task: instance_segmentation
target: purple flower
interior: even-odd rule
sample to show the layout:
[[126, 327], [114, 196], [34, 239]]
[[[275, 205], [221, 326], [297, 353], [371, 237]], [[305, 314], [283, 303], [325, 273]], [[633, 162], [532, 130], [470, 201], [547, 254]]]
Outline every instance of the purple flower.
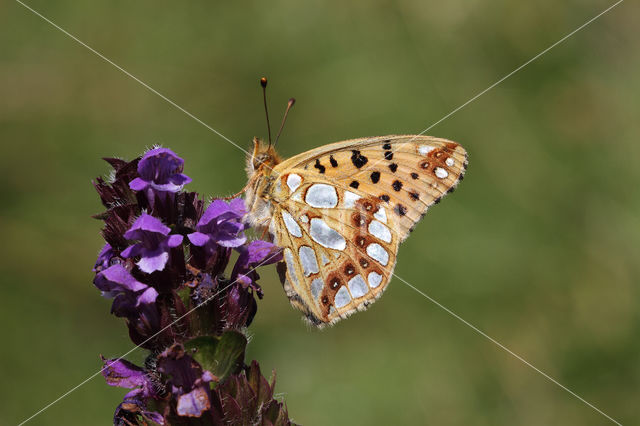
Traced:
[[155, 350], [162, 347], [171, 341], [172, 328], [165, 329], [169, 321], [162, 322], [166, 311], [157, 303], [142, 303], [135, 309], [126, 309], [122, 306], [118, 305], [114, 304], [112, 311], [118, 316], [127, 317], [127, 326], [129, 330], [129, 336], [135, 344], [150, 350]]
[[[238, 282], [232, 285], [228, 290], [219, 309], [221, 314], [220, 316], [221, 324], [219, 325], [221, 330], [230, 329], [240, 329], [244, 327], [248, 327], [252, 322], [257, 311], [257, 303], [253, 294], [245, 288], [243, 283]], [[263, 293], [259, 286], [256, 283], [254, 287], [260, 299]]]
[[101, 250], [96, 261], [95, 265], [93, 269], [94, 272], [99, 272], [109, 267], [111, 259], [115, 257], [115, 253], [113, 249], [109, 243], [106, 243]]
[[108, 385], [125, 388], [134, 389], [124, 396], [123, 401], [116, 409], [114, 416], [114, 424], [137, 424], [134, 420], [139, 416], [152, 421], [161, 425], [165, 424], [163, 416], [160, 413], [147, 410], [145, 401], [151, 398], [158, 398], [153, 381], [149, 377], [144, 369], [122, 359], [106, 359], [101, 356], [103, 363], [102, 373]]
[[179, 396], [177, 401], [176, 410], [179, 416], [194, 417], [201, 417], [204, 412], [208, 410], [211, 406], [208, 389], [204, 386], [200, 386], [187, 393]]
[[137, 170], [140, 177], [134, 179], [129, 183], [130, 188], [136, 191], [141, 191], [149, 189], [165, 192], [177, 192], [181, 190], [185, 184], [191, 183], [191, 178], [182, 173], [184, 161], [171, 150], [166, 148], [156, 148], [146, 152], [142, 159], [139, 161]]
[[177, 396], [177, 403], [176, 410], [179, 416], [195, 417], [199, 417], [211, 407], [210, 399], [209, 382], [218, 380], [215, 376], [207, 370], [203, 370], [199, 363], [190, 356], [186, 354], [181, 344], [175, 344], [159, 355], [158, 362], [158, 370], [163, 373], [171, 377], [171, 393]]
[[128, 361], [121, 359], [106, 359], [101, 356], [103, 363], [102, 373], [108, 385], [132, 389], [134, 389], [126, 394], [124, 398], [136, 397], [147, 398], [156, 396], [153, 383], [149, 378], [143, 368], [139, 367]]
[[116, 264], [99, 273], [94, 281], [95, 286], [103, 292], [103, 296], [113, 298], [112, 312], [117, 316], [124, 317], [128, 317], [134, 315], [137, 307], [143, 304], [149, 304], [154, 303], [158, 295], [157, 291], [152, 287], [138, 281], [120, 264]]
[[188, 237], [192, 244], [196, 246], [204, 247], [211, 254], [218, 246], [227, 247], [238, 247], [242, 245], [246, 242], [246, 238], [243, 232], [246, 226], [240, 221], [247, 212], [243, 200], [238, 198], [233, 200], [229, 204], [220, 199], [214, 200], [208, 207], [196, 226], [196, 232], [189, 234]]
[[137, 262], [138, 267], [144, 272], [148, 273], [163, 270], [169, 258], [169, 249], [180, 245], [183, 239], [182, 235], [169, 235], [170, 228], [166, 226], [158, 219], [144, 212], [135, 222], [132, 226], [123, 236], [129, 240], [137, 240], [141, 242], [129, 247], [122, 252], [122, 256], [128, 258], [139, 256], [142, 258]]
[[256, 270], [258, 267], [279, 262], [282, 260], [282, 252], [279, 247], [271, 243], [261, 240], [256, 240], [239, 248], [240, 255], [234, 266], [231, 279], [238, 282], [242, 283], [245, 287], [250, 286], [258, 291], [260, 297], [262, 293], [260, 288], [255, 282], [260, 278]]
[[[144, 425], [148, 424], [144, 420], [150, 421], [160, 425], [165, 425], [164, 417], [159, 412], [151, 411], [147, 411], [144, 402], [137, 398], [125, 398], [117, 407], [115, 413], [114, 412], [113, 424], [117, 426]], [[138, 421], [139, 417], [142, 417], [143, 421]]]
[[[257, 311], [257, 300], [263, 296], [256, 267], [282, 261], [282, 252], [275, 245], [262, 241], [247, 241], [243, 220], [247, 212], [243, 199], [215, 200], [205, 208], [204, 196], [181, 189], [192, 180], [182, 173], [184, 161], [169, 149], [156, 148], [130, 162], [112, 158], [106, 159], [115, 171], [107, 178], [95, 178], [94, 185], [106, 210], [93, 217], [105, 221], [101, 233], [106, 241], [94, 265], [94, 284], [107, 297], [112, 298], [111, 312], [126, 321], [131, 340], [149, 352], [142, 367], [121, 359], [103, 359], [102, 373], [109, 385], [126, 388], [126, 394], [117, 407], [113, 419], [116, 426], [144, 424], [264, 424], [290, 425], [285, 406], [273, 398], [274, 381], [269, 382], [261, 374], [257, 363], [245, 364], [247, 339], [243, 330], [250, 325]], [[235, 250], [239, 255], [234, 266], [229, 268]], [[185, 234], [190, 242], [183, 247]]]

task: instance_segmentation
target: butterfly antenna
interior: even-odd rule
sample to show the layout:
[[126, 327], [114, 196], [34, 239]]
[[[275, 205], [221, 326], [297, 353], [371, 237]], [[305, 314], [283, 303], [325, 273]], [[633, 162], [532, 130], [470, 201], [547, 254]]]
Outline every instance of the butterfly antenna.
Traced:
[[263, 96], [264, 104], [266, 119], [267, 123], [268, 133], [269, 146], [271, 146], [271, 135], [270, 124], [267, 105], [266, 95], [267, 79], [265, 76], [260, 79], [260, 83], [263, 90]]
[[297, 101], [293, 98], [290, 98], [287, 105], [282, 122], [275, 141], [274, 146], [276, 145], [280, 136], [287, 118], [289, 111], [295, 103]]

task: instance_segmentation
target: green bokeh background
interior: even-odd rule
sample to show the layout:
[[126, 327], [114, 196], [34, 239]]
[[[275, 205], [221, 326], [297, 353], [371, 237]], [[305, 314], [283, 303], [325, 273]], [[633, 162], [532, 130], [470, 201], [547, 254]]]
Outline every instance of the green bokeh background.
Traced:
[[[456, 193], [432, 210], [401, 248], [396, 273], [622, 423], [631, 425], [640, 419], [640, 266], [639, 71], [638, 2], [627, 1], [428, 132], [461, 142], [471, 154], [467, 178]], [[518, 2], [503, 0], [326, 2], [318, 1], [61, 1], [29, 0], [30, 5], [243, 147], [266, 132], [258, 77], [269, 76], [272, 114], [276, 123], [290, 95], [298, 99], [278, 148], [285, 157], [335, 140], [396, 133], [418, 133], [613, 3], [600, 0]], [[172, 148], [185, 159], [192, 190], [219, 196], [238, 191], [245, 182], [243, 153], [15, 2], [0, 2], [0, 200], [0, 322], [2, 326], [0, 424], [17, 424], [99, 369], [99, 354], [116, 357], [131, 347], [123, 321], [108, 314], [110, 304], [93, 286], [91, 268], [100, 246], [99, 223], [89, 217], [102, 209], [89, 181], [109, 170], [102, 156], [132, 158], [156, 142]], [[265, 297], [252, 327], [248, 357], [258, 359], [265, 372], [277, 369], [278, 388], [295, 420], [307, 425], [440, 424], [607, 425], [607, 419], [396, 279], [375, 306], [325, 331], [310, 330], [287, 302], [272, 266], [261, 271]], [[108, 424], [125, 390], [109, 387], [98, 376], [34, 419], [32, 425]]]

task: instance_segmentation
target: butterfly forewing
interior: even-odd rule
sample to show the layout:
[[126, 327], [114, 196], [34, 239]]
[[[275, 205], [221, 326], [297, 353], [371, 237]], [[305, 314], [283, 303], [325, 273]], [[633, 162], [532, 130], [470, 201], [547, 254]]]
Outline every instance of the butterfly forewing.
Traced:
[[284, 248], [287, 280], [285, 289], [292, 303], [304, 312], [308, 319], [316, 325], [334, 322], [364, 308], [382, 294], [390, 279], [395, 265], [398, 247], [429, 207], [453, 189], [463, 175], [467, 162], [465, 150], [455, 142], [423, 136], [384, 136], [335, 143], [301, 154], [281, 163], [274, 168], [275, 183], [271, 187], [269, 196], [273, 203], [273, 216], [270, 229], [276, 243]]
[[345, 188], [350, 187], [385, 201], [388, 199], [391, 207], [398, 215], [404, 217], [400, 222], [402, 240], [407, 237], [408, 233], [430, 205], [439, 202], [442, 197], [452, 190], [463, 176], [467, 163], [467, 152], [457, 143], [444, 139], [427, 136], [387, 136], [358, 139], [330, 144], [293, 157], [276, 168], [303, 167], [314, 172], [318, 175], [330, 178], [337, 184]]

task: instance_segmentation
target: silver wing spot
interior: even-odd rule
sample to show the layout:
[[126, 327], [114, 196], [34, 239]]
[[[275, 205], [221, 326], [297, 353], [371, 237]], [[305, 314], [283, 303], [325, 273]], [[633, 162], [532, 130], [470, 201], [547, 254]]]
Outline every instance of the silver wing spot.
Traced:
[[338, 198], [336, 190], [333, 186], [326, 184], [315, 184], [308, 188], [305, 198], [306, 203], [315, 208], [332, 208], [337, 206]]
[[314, 250], [308, 246], [301, 246], [299, 249], [299, 253], [300, 261], [304, 271], [304, 275], [308, 277], [312, 274], [318, 273], [319, 271], [318, 265]]
[[344, 250], [346, 247], [346, 240], [336, 231], [328, 226], [322, 219], [313, 218], [311, 219], [310, 234], [313, 240], [324, 247], [339, 250]]
[[389, 260], [389, 256], [386, 250], [380, 245], [376, 243], [372, 243], [367, 246], [366, 251], [369, 256], [380, 263], [381, 265], [386, 266]]
[[302, 232], [300, 227], [295, 220], [291, 214], [284, 210], [283, 209], [282, 216], [286, 227], [290, 234], [296, 237], [302, 237]]

